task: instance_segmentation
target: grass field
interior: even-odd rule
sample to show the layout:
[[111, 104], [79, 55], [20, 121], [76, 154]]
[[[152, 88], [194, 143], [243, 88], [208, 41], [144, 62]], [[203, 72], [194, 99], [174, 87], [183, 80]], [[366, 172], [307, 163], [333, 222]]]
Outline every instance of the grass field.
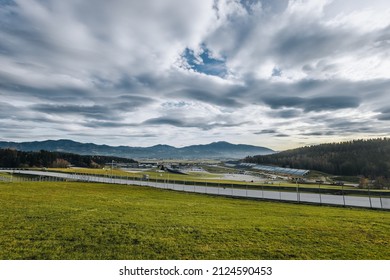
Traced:
[[390, 213], [386, 212], [362, 209], [350, 209], [244, 200], [185, 193], [142, 187], [70, 182], [28, 182], [24, 183], [0, 183], [0, 259], [390, 259]]

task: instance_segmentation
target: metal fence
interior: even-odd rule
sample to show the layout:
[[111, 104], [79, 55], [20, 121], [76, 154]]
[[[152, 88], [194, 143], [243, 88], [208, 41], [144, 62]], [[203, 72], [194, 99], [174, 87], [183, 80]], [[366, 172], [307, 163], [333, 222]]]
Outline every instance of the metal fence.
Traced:
[[176, 180], [158, 179], [149, 179], [127, 176], [126, 177], [120, 176], [68, 173], [42, 171], [24, 170], [0, 170], [0, 172], [7, 172], [7, 176], [0, 176], [0, 181], [14, 182], [25, 181], [31, 181], [35, 182], [44, 181], [49, 181], [53, 182], [62, 181], [77, 181], [144, 186], [180, 191], [223, 196], [257, 199], [286, 201], [300, 203], [307, 203], [329, 205], [336, 205], [348, 207], [358, 207], [390, 210], [390, 192], [383, 191], [357, 190], [334, 189], [322, 188], [304, 187], [297, 184], [296, 187], [288, 187], [273, 185], [253, 185], [231, 184]]

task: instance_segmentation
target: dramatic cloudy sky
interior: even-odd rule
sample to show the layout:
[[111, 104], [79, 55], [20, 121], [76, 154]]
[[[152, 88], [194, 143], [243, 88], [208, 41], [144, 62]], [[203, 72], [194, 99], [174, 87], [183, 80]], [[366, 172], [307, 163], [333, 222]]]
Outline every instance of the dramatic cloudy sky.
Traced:
[[265, 146], [278, 150], [310, 144], [360, 138], [390, 136], [390, 4], [388, 0], [219, 0], [93, 0], [0, 0], [0, 140], [21, 142], [25, 141], [64, 138], [84, 142], [114, 145], [149, 146], [161, 143], [179, 146], [225, 140], [234, 143], [244, 143]]

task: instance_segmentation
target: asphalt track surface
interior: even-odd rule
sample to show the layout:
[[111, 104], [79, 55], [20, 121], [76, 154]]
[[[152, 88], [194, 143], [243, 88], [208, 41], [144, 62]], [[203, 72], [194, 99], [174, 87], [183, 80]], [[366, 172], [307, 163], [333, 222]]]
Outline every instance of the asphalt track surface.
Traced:
[[50, 177], [76, 181], [129, 185], [147, 186], [156, 188], [195, 193], [247, 198], [286, 201], [293, 202], [344, 206], [349, 207], [357, 207], [381, 209], [390, 209], [390, 198], [379, 197], [344, 195], [337, 195], [313, 193], [304, 192], [304, 188], [299, 189], [299, 192], [289, 191], [276, 191], [260, 190], [202, 186], [194, 185], [176, 184], [164, 182], [158, 182], [151, 180], [135, 180], [119, 178], [102, 177], [98, 176], [78, 174], [53, 172], [25, 170], [0, 170], [0, 171], [17, 174], [23, 174]]

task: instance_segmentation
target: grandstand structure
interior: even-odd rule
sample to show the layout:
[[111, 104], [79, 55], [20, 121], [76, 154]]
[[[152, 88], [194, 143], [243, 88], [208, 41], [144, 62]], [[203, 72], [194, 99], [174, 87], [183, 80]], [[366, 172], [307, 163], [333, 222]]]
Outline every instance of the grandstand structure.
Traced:
[[311, 171], [309, 170], [300, 169], [286, 168], [278, 167], [276, 166], [262, 165], [250, 163], [240, 163], [239, 162], [238, 167], [245, 168], [249, 168], [266, 172], [276, 174], [280, 174], [292, 176], [302, 176], [302, 177], [306, 175]]

